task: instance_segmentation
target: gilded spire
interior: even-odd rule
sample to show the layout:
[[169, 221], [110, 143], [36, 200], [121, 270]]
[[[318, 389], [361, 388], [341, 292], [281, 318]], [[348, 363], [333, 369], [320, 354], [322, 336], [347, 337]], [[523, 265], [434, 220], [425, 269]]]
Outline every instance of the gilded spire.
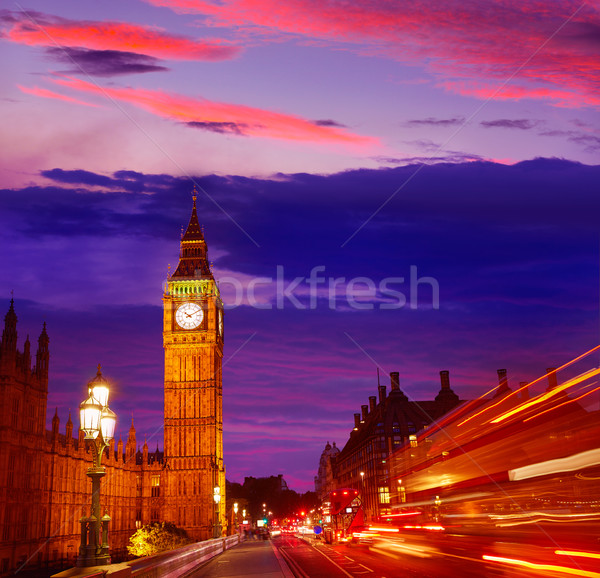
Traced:
[[189, 223], [187, 228], [182, 238], [182, 241], [204, 241], [203, 232], [199, 224], [197, 213], [196, 200], [197, 199], [195, 186], [194, 188], [192, 197], [193, 203], [192, 211]]
[[197, 193], [195, 186], [192, 192], [193, 205], [191, 215], [187, 228], [183, 234], [181, 240], [180, 260], [176, 269], [170, 278], [187, 278], [192, 279], [209, 278], [213, 278], [207, 255], [207, 250], [203, 232], [198, 220], [197, 209], [196, 205]]

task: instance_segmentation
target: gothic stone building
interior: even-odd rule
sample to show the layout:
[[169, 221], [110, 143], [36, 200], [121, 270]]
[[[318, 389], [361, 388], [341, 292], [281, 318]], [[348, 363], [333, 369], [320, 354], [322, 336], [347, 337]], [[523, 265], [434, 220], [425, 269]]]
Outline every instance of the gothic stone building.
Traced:
[[[110, 531], [111, 556], [115, 559], [125, 556], [128, 539], [136, 529], [153, 521], [171, 521], [185, 528], [194, 539], [206, 539], [224, 531], [225, 485], [222, 446], [222, 388], [223, 312], [218, 290], [208, 263], [206, 245], [198, 221], [194, 197], [191, 219], [182, 240], [179, 266], [166, 282], [164, 296], [165, 400], [165, 452], [149, 452], [146, 442], [138, 452], [133, 419], [126, 443], [112, 441], [102, 457], [107, 475], [102, 479], [101, 504], [111, 516]], [[17, 346], [17, 317], [12, 299], [0, 343], [0, 573], [21, 568], [75, 563], [80, 541], [80, 517], [89, 514], [91, 487], [86, 473], [91, 464], [91, 453], [79, 429], [74, 433], [70, 414], [63, 434], [58, 415], [54, 415], [51, 432], [46, 430], [49, 355], [49, 338], [44, 324], [33, 361], [28, 337], [21, 352]], [[223, 496], [216, 506], [213, 498], [216, 487]]]
[[416, 433], [441, 417], [462, 402], [450, 387], [448, 371], [441, 371], [441, 389], [434, 400], [420, 401], [410, 401], [399, 387], [399, 372], [390, 372], [391, 390], [387, 395], [385, 385], [378, 385], [378, 396], [370, 396], [368, 405], [361, 405], [361, 413], [354, 413], [354, 427], [350, 433], [350, 437], [341, 451], [334, 452], [332, 447], [326, 447], [320, 459], [319, 474], [315, 479], [315, 488], [321, 500], [333, 489], [342, 488], [354, 488], [359, 490], [362, 495], [366, 519], [374, 519], [379, 515], [389, 513], [390, 495], [390, 485], [389, 456], [404, 443], [416, 438]]

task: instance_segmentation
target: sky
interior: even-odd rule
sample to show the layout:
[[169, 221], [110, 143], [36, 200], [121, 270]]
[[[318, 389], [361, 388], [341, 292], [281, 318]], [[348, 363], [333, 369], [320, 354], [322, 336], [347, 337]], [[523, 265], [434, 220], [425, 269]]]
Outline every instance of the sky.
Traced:
[[533, 379], [599, 343], [599, 300], [600, 2], [457, 2], [220, 0], [43, 1], [3, 2], [0, 11], [0, 148], [0, 315], [6, 314], [13, 291], [21, 349], [26, 336], [36, 341], [45, 320], [50, 338], [49, 422], [57, 408], [63, 432], [68, 413], [79, 405], [99, 362], [113, 385], [110, 405], [118, 414], [117, 432], [125, 438], [133, 415], [139, 443], [162, 447], [163, 388], [162, 289], [170, 265], [176, 267], [181, 230], [190, 219], [192, 186], [197, 186], [199, 216], [226, 306], [223, 385], [225, 462], [228, 480], [283, 474], [292, 490], [311, 490], [321, 452], [328, 441], [344, 447], [356, 413], [377, 391], [377, 371], [388, 386], [390, 371], [399, 371], [401, 389], [413, 400], [432, 399], [440, 389], [439, 370], [449, 370], [452, 388], [464, 399], [473, 399], [497, 383], [496, 369], [507, 368], [510, 386]]

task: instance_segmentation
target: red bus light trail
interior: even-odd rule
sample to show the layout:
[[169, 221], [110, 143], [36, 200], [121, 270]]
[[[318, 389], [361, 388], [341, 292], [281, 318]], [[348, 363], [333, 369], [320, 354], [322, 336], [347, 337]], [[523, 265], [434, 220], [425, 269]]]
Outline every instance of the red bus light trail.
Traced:
[[600, 578], [600, 573], [585, 570], [577, 568], [571, 568], [562, 566], [547, 564], [536, 563], [523, 560], [500, 557], [494, 556], [485, 555], [481, 556], [484, 560], [502, 563], [526, 568], [534, 570], [541, 570], [551, 572], [558, 572], [583, 578]]

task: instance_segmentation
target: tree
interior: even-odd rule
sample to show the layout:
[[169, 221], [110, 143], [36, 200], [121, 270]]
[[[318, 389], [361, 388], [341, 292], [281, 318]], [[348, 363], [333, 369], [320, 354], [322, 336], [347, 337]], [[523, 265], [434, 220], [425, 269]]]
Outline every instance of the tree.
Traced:
[[130, 538], [130, 545], [127, 547], [129, 554], [139, 557], [153, 555], [165, 551], [181, 547], [186, 545], [192, 542], [184, 529], [179, 528], [174, 524], [170, 522], [156, 522], [146, 525], [137, 530]]

